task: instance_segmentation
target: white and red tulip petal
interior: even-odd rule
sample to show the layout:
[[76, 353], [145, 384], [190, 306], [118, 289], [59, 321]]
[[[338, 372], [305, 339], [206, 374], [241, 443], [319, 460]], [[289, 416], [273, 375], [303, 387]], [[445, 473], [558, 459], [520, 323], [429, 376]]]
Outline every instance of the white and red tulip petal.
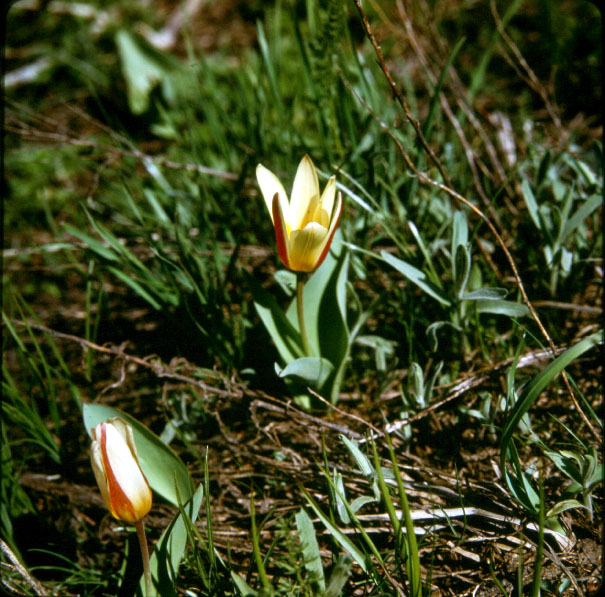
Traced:
[[282, 205], [278, 194], [276, 193], [273, 198], [272, 213], [274, 224], [276, 241], [278, 253], [282, 261], [287, 268], [291, 268], [290, 262], [289, 237], [290, 231], [284, 216]]
[[[273, 199], [276, 193], [281, 197], [283, 207], [288, 206], [288, 199], [287, 194], [282, 184], [276, 176], [269, 170], [260, 164], [259, 164], [256, 169], [257, 180], [270, 215], [274, 222], [272, 209]], [[285, 211], [288, 211], [286, 207]]]

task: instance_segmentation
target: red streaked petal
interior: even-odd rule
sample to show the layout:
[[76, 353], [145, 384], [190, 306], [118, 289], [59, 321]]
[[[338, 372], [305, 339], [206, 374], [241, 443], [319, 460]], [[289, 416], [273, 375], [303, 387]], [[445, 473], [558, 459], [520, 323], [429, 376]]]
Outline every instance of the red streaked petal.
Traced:
[[272, 209], [275, 232], [278, 253], [282, 261], [286, 267], [290, 268], [289, 245], [289, 240], [287, 228], [287, 224], [284, 218], [282, 207], [278, 193], [275, 194], [273, 198]]
[[138, 520], [132, 504], [123, 491], [118, 482], [107, 452], [107, 442], [106, 423], [101, 423], [101, 434], [100, 443], [103, 457], [105, 473], [107, 478], [107, 484], [109, 492], [110, 509], [115, 517], [126, 522], [135, 522]]
[[91, 463], [95, 477], [103, 499], [108, 509], [111, 511], [111, 505], [108, 487], [107, 484], [107, 477], [105, 471], [102, 450], [99, 441], [96, 441], [95, 433], [95, 429], [92, 429], [94, 441], [92, 442], [90, 455], [91, 457]]
[[256, 170], [256, 174], [258, 183], [269, 213], [273, 221], [272, 202], [275, 193], [278, 193], [287, 204], [288, 202], [288, 198], [285, 190], [282, 184], [275, 175], [261, 164], [259, 164]]

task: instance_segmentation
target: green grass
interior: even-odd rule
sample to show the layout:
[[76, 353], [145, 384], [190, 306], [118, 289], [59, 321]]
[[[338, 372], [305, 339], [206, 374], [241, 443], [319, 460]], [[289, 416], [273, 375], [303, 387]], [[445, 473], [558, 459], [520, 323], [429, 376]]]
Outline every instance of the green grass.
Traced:
[[[33, 79], [6, 87], [4, 231], [1, 532], [4, 589], [16, 595], [134, 595], [142, 572], [133, 531], [107, 515], [88, 462], [89, 403], [132, 416], [146, 452], [142, 465], [154, 491], [155, 505], [146, 521], [162, 595], [407, 595], [588, 594], [598, 579], [603, 491], [601, 354], [602, 256], [602, 161], [599, 69], [601, 60], [600, 13], [591, 3], [495, 3], [505, 30], [499, 32], [488, 2], [364, 2], [362, 15], [354, 2], [303, 0], [208, 3], [184, 20], [170, 49], [154, 47], [141, 34], [168, 24], [167, 12], [119, 0], [108, 3], [51, 3], [42, 11], [17, 2], [9, 12], [6, 61], [9, 74], [44, 58], [44, 67]], [[258, 162], [277, 173], [288, 191], [303, 154], [313, 157], [322, 187], [334, 173], [346, 204], [332, 255], [307, 283], [304, 303], [314, 358], [302, 363], [293, 274], [284, 271], [275, 250], [274, 232], [254, 176]], [[385, 57], [384, 70], [364, 28], [364, 16]], [[173, 495], [172, 464], [177, 461], [180, 489]]]

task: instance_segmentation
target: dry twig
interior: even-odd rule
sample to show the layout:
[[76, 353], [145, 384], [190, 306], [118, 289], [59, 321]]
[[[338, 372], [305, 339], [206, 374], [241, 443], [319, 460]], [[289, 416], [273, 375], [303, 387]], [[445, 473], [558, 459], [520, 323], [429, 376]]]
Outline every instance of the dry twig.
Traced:
[[37, 597], [49, 597], [49, 595], [41, 583], [31, 576], [25, 567], [21, 563], [17, 557], [7, 544], [0, 538], [0, 546], [1, 550], [9, 560], [11, 562], [11, 566], [25, 581], [34, 591]]

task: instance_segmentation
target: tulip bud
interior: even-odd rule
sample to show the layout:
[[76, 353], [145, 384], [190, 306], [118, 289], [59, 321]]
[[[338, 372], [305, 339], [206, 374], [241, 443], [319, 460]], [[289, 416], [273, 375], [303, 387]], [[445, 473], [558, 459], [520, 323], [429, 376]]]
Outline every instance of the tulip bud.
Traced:
[[113, 418], [107, 421], [99, 423], [92, 431], [91, 461], [93, 470], [104, 501], [114, 517], [125, 522], [135, 523], [141, 520], [151, 509], [152, 499], [152, 493], [139, 465], [132, 427], [120, 418]]

